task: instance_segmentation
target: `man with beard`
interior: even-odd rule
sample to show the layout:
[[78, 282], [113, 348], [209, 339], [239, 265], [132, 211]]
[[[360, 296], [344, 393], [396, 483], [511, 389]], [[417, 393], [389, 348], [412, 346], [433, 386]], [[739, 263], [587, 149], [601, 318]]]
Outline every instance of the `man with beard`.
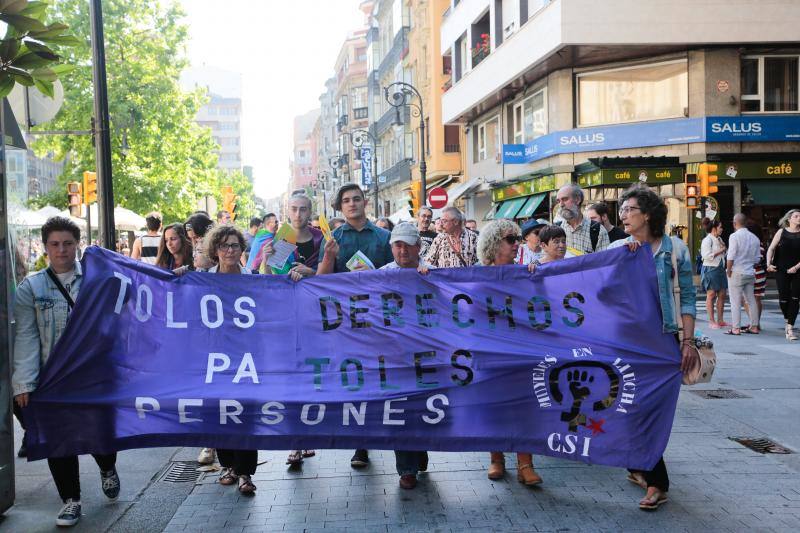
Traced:
[[420, 256], [424, 257], [433, 240], [437, 236], [437, 232], [432, 230], [431, 226], [433, 218], [433, 212], [431, 208], [423, 205], [418, 211], [417, 216], [417, 228], [419, 231], [421, 242]]
[[582, 189], [576, 184], [569, 184], [558, 190], [557, 201], [560, 206], [559, 215], [565, 220], [560, 225], [566, 233], [568, 251], [575, 255], [582, 255], [605, 250], [609, 245], [609, 236], [607, 231], [601, 224], [591, 221], [582, 214], [582, 207], [584, 196]]

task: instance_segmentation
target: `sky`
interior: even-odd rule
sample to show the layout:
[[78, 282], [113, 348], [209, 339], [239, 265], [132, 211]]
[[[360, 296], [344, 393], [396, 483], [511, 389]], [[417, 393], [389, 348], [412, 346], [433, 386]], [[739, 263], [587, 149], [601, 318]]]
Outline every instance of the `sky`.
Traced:
[[193, 66], [205, 65], [241, 73], [243, 106], [241, 129], [243, 164], [254, 166], [255, 192], [259, 197], [270, 198], [285, 192], [292, 152], [292, 137], [293, 117], [319, 107], [319, 96], [324, 90], [324, 82], [334, 74], [333, 67], [340, 48], [348, 33], [363, 26], [365, 17], [358, 7], [362, 0], [182, 0], [190, 35], [188, 55]]

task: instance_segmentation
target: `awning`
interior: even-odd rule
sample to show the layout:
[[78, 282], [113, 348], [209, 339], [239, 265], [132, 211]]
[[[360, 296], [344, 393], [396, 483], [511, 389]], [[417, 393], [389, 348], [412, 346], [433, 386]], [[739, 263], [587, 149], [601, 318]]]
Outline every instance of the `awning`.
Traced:
[[427, 192], [436, 187], [445, 187], [449, 185], [456, 177], [451, 175], [449, 176], [444, 176], [437, 178], [432, 179], [429, 181], [426, 180], [426, 186]]
[[494, 219], [514, 219], [516, 215], [528, 200], [528, 197], [520, 197], [503, 202], [498, 208], [494, 216]]
[[451, 204], [466, 194], [477, 188], [480, 184], [479, 178], [472, 178], [467, 181], [456, 186], [451, 190], [448, 191], [448, 200]]
[[755, 205], [776, 205], [776, 206], [800, 204], [800, 184], [795, 180], [767, 180], [749, 181], [744, 182], [750, 192]]
[[525, 204], [519, 211], [516, 216], [516, 218], [530, 218], [537, 210], [542, 203], [547, 194], [543, 193], [530, 196]]
[[409, 208], [405, 207], [398, 210], [388, 217], [392, 222], [392, 223], [397, 224], [401, 222], [412, 221], [414, 220]]

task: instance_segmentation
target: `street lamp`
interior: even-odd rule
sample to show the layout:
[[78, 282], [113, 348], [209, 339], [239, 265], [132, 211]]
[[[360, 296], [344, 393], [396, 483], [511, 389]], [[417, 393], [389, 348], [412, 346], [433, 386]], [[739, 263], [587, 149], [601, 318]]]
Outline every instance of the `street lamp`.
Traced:
[[[384, 88], [384, 95], [388, 104], [395, 108], [399, 120], [400, 116], [400, 108], [407, 106], [411, 107], [411, 115], [420, 117], [420, 165], [419, 163], [422, 196], [421, 204], [425, 206], [427, 197], [426, 178], [425, 139], [425, 119], [422, 96], [419, 92], [413, 85], [403, 82], [394, 82]], [[418, 104], [416, 104], [411, 101], [414, 96], [417, 96]]]
[[377, 148], [379, 144], [376, 138], [368, 130], [362, 129], [355, 129], [350, 132], [341, 134], [341, 136], [347, 136], [351, 146], [360, 150], [368, 139], [372, 146], [372, 171], [375, 197], [374, 202], [375, 216], [379, 217], [379, 176], [377, 160]]

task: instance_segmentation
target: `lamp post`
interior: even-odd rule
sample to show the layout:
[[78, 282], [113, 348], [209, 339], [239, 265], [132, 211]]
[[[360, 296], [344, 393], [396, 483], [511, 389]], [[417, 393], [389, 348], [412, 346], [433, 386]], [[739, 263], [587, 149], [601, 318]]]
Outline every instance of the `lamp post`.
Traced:
[[[399, 109], [406, 106], [411, 107], [411, 115], [420, 117], [420, 163], [419, 163], [421, 187], [423, 198], [420, 199], [422, 205], [426, 205], [427, 193], [426, 183], [425, 136], [425, 119], [422, 96], [419, 92], [413, 85], [403, 82], [394, 82], [384, 88], [385, 101], [395, 108], [399, 117]], [[411, 101], [414, 96], [416, 96], [418, 104]]]
[[368, 130], [362, 129], [355, 129], [350, 132], [341, 134], [343, 136], [347, 136], [352, 147], [361, 149], [364, 143], [369, 140], [372, 147], [372, 168], [374, 191], [375, 196], [374, 201], [375, 217], [379, 217], [379, 174], [377, 160], [377, 148], [379, 144], [376, 138]]
[[318, 172], [316, 183], [317, 183], [317, 190], [322, 190], [322, 209], [323, 213], [327, 218], [328, 212], [327, 195], [328, 185], [326, 185], [330, 182], [332, 186], [332, 178], [330, 173], [326, 170], [321, 170], [323, 171]]

